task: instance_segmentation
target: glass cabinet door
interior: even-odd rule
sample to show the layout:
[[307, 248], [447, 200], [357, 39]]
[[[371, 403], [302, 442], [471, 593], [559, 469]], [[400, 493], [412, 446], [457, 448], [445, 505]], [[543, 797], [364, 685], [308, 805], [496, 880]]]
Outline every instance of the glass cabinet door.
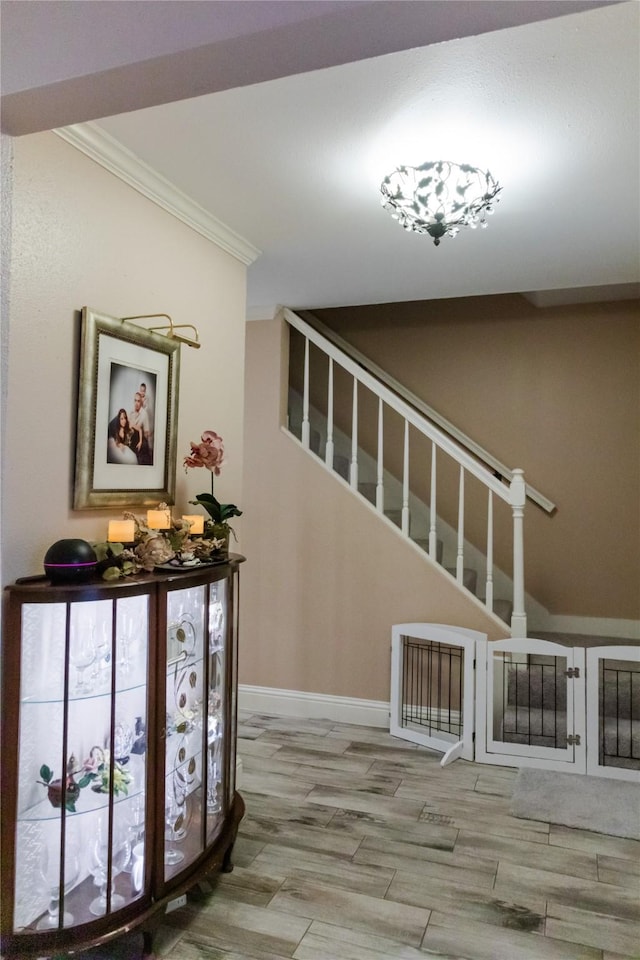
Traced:
[[226, 700], [228, 632], [228, 578], [216, 582], [172, 590], [167, 595], [166, 719], [164, 811], [164, 878], [168, 881], [187, 867], [210, 845], [223, 825], [228, 806], [225, 787], [228, 781], [227, 706]]
[[227, 743], [225, 689], [228, 622], [228, 579], [209, 584], [209, 612], [208, 621], [209, 629], [207, 687], [207, 731], [206, 754], [207, 759], [206, 780], [207, 802], [206, 833], [207, 844], [213, 840], [226, 810], [224, 786], [227, 779], [225, 749]]
[[13, 930], [58, 930], [76, 926], [116, 911], [145, 894], [144, 866], [134, 869], [133, 850], [144, 844], [148, 683], [149, 594], [108, 599], [46, 603], [24, 603], [21, 608], [20, 713], [17, 771], [17, 806]]
[[166, 717], [164, 803], [164, 873], [165, 881], [180, 872], [202, 853], [204, 846], [202, 834], [203, 788], [203, 728], [205, 716], [204, 697], [204, 629], [206, 585], [170, 591], [167, 595]]

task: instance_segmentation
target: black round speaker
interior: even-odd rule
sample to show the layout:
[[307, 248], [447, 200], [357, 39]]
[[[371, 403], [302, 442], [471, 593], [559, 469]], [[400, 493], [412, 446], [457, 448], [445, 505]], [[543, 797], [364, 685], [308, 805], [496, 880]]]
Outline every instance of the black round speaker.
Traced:
[[94, 550], [87, 541], [80, 539], [63, 539], [54, 543], [47, 551], [44, 558], [44, 568], [46, 574], [53, 583], [70, 583], [87, 581], [94, 574], [97, 563], [97, 557]]

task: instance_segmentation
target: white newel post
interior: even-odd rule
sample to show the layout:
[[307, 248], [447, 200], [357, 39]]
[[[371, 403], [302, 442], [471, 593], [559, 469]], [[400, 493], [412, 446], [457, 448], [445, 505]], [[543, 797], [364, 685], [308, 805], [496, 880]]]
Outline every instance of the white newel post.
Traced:
[[308, 449], [310, 441], [309, 403], [309, 339], [305, 337], [304, 372], [303, 395], [303, 408], [302, 431], [301, 438], [303, 446]]
[[526, 488], [523, 471], [517, 467], [513, 472], [510, 490], [510, 495], [513, 517], [513, 608], [511, 622], [511, 637], [527, 637], [527, 619], [524, 604], [524, 510], [526, 499]]
[[333, 359], [329, 357], [328, 379], [327, 416], [327, 437], [325, 451], [325, 463], [331, 469], [333, 469], [334, 457], [333, 418], [333, 402], [334, 398], [333, 379]]

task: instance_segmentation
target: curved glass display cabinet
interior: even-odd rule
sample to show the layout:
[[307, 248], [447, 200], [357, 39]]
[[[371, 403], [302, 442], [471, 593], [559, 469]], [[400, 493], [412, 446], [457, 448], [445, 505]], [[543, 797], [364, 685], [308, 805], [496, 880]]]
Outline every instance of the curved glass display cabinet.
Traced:
[[171, 902], [208, 874], [231, 869], [231, 852], [245, 805], [235, 788], [236, 753], [238, 588], [240, 556], [232, 555], [227, 562], [195, 571], [162, 572], [110, 583], [101, 581], [74, 585], [53, 585], [45, 578], [29, 578], [7, 588], [3, 645], [2, 816], [2, 954], [5, 960], [32, 957], [103, 943], [136, 926], [143, 928], [149, 945], [153, 927]]

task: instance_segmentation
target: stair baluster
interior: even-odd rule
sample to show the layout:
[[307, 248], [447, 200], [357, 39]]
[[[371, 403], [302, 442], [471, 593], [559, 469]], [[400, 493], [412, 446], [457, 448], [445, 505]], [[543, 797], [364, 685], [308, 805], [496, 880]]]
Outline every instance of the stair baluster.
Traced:
[[403, 466], [403, 482], [402, 505], [402, 515], [401, 526], [402, 532], [405, 536], [409, 536], [410, 517], [409, 508], [409, 423], [405, 418], [404, 425], [404, 443]]
[[383, 439], [384, 435], [383, 426], [383, 401], [379, 397], [378, 412], [378, 429], [377, 452], [377, 472], [376, 495], [376, 508], [380, 513], [384, 513], [384, 494], [383, 465]]
[[456, 577], [456, 579], [462, 585], [464, 577], [464, 469], [460, 465], [459, 480], [458, 526], [457, 535]]
[[487, 517], [487, 541], [486, 574], [485, 601], [486, 606], [492, 613], [493, 609], [493, 495], [491, 489], [488, 492]]
[[333, 359], [329, 356], [327, 399], [327, 435], [325, 451], [325, 462], [329, 469], [333, 469], [334, 461], [333, 413], [334, 392], [333, 383]]

